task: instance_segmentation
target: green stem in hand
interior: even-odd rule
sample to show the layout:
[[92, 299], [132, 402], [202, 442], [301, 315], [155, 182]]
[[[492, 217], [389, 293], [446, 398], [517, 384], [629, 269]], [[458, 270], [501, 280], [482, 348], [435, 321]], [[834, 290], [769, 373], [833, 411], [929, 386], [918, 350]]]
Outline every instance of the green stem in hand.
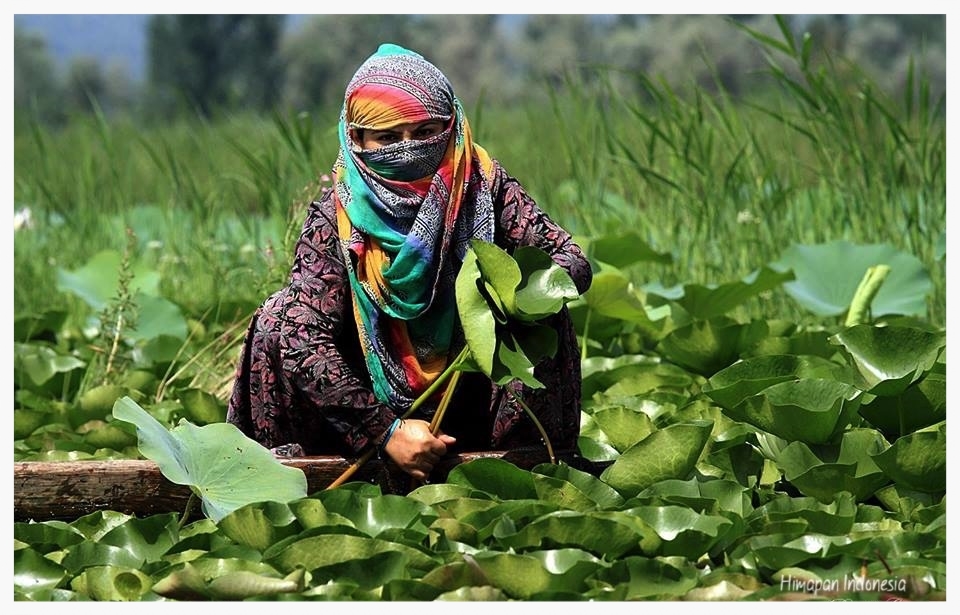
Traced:
[[[459, 354], [424, 392], [412, 403], [410, 407], [400, 418], [405, 419], [411, 415], [444, 384], [453, 375], [458, 378], [459, 374], [458, 367], [467, 358], [469, 351], [465, 346]], [[376, 444], [374, 445], [349, 467], [335, 480], [324, 489], [328, 490], [343, 484], [361, 467], [370, 460], [377, 450]], [[448, 401], [447, 397], [452, 395], [452, 390], [455, 386], [455, 381], [446, 392], [441, 403], [445, 408], [444, 401]], [[439, 427], [439, 420], [435, 414], [434, 421]], [[433, 433], [434, 424], [432, 421], [430, 429]]]
[[412, 403], [411, 408], [400, 418], [407, 418], [438, 390], [446, 381], [450, 376], [455, 374], [462, 363], [469, 355], [468, 347], [464, 347], [458, 355], [429, 387]]
[[[444, 392], [444, 394], [433, 417], [429, 426], [430, 433], [435, 436], [439, 433], [440, 424], [448, 407], [458, 383], [462, 371], [456, 371], [450, 379], [450, 384]], [[410, 490], [415, 489], [420, 482], [415, 479], [411, 478]]]
[[430, 431], [435, 437], [439, 430], [440, 424], [448, 407], [459, 380], [462, 371], [456, 371], [450, 380], [450, 384], [445, 391], [440, 403], [430, 423]]

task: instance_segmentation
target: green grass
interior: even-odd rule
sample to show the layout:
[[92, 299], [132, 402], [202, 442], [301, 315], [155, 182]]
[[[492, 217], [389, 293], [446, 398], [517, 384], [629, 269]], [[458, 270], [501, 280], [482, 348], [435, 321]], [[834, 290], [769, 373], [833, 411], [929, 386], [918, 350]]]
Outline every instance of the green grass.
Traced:
[[[746, 100], [734, 101], [722, 91], [712, 94], [697, 88], [681, 94], [643, 75], [635, 75], [646, 94], [642, 100], [624, 97], [607, 84], [606, 74], [570, 77], [565, 96], [551, 96], [549, 109], [528, 109], [525, 125], [514, 120], [503, 137], [487, 122], [488, 140], [551, 214], [579, 233], [596, 236], [631, 229], [639, 230], [653, 247], [674, 255], [674, 264], [636, 271], [637, 281], [718, 283], [740, 278], [761, 265], [777, 259], [790, 242], [809, 244], [842, 239], [860, 243], [889, 243], [918, 257], [930, 270], [936, 290], [930, 304], [930, 319], [942, 325], [945, 320], [945, 279], [942, 252], [946, 216], [945, 117], [943, 102], [930, 99], [928, 84], [913, 74], [906, 92], [896, 100], [885, 96], [855, 67], [845, 65], [809, 66], [804, 50], [765, 40], [772, 47], [771, 78], [774, 87]], [[785, 297], [779, 296], [753, 308], [767, 315], [772, 311], [802, 317]]]
[[[776, 87], [740, 101], [699, 89], [679, 93], [643, 75], [635, 75], [646, 93], [642, 98], [626, 98], [608, 84], [605, 73], [569, 78], [564, 93], [553, 93], [543, 103], [508, 109], [474, 109], [476, 138], [518, 178], [551, 216], [578, 236], [597, 236], [629, 229], [640, 232], [655, 249], [673, 254], [672, 264], [637, 267], [632, 273], [639, 282], [712, 284], [736, 280], [774, 259], [791, 243], [817, 243], [841, 238], [860, 243], [889, 243], [918, 257], [929, 269], [935, 285], [928, 319], [945, 324], [945, 113], [941, 102], [930, 101], [921, 78], [898, 101], [886, 98], [848, 67], [805, 67], [802, 51], [770, 46], [786, 69], [770, 62]], [[125, 226], [132, 225], [140, 237], [140, 259], [150, 259], [163, 274], [166, 293], [196, 318], [229, 302], [251, 309], [273, 288], [283, 283], [305, 203], [316, 193], [320, 176], [328, 172], [336, 153], [336, 108], [305, 115], [240, 116], [214, 123], [192, 120], [151, 128], [80, 117], [58, 132], [20, 122], [15, 134], [15, 207], [31, 207], [38, 226], [15, 234], [15, 314], [64, 305], [68, 298], [55, 294], [56, 268], [76, 269], [101, 248], [123, 249]], [[787, 296], [778, 293], [744, 307], [744, 315], [805, 319]]]

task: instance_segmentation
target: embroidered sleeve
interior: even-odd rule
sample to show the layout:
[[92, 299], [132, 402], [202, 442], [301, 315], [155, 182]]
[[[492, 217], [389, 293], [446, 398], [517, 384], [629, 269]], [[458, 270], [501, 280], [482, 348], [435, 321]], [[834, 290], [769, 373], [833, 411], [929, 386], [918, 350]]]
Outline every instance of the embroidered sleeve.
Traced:
[[335, 218], [331, 199], [311, 204], [296, 250], [290, 285], [275, 301], [275, 311], [281, 315], [280, 336], [276, 341], [281, 349], [282, 371], [288, 375], [299, 399], [292, 400], [295, 411], [316, 411], [341, 435], [347, 445], [358, 453], [387, 429], [396, 416], [392, 410], [379, 402], [370, 388], [352, 319], [350, 289], [344, 264], [339, 255]]
[[497, 233], [497, 242], [508, 250], [525, 245], [536, 246], [549, 254], [553, 260], [568, 272], [581, 294], [588, 289], [592, 281], [592, 271], [588, 261], [580, 248], [573, 240], [570, 234], [551, 219], [527, 193], [518, 180], [509, 175], [498, 163], [492, 187], [494, 195], [495, 210], [499, 213]]

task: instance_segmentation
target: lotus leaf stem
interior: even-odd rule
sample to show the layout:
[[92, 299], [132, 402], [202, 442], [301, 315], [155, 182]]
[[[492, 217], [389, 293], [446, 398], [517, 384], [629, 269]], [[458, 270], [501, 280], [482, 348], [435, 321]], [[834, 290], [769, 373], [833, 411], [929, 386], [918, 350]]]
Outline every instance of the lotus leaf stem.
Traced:
[[182, 529], [187, 522], [198, 500], [196, 493], [191, 490], [191, 492], [186, 504], [184, 511], [178, 523], [178, 527]]
[[545, 443], [550, 461], [553, 465], [557, 463], [553, 448], [551, 442], [542, 425], [528, 405], [517, 395], [513, 394], [514, 399], [519, 403], [527, 415], [534, 423]]
[[849, 327], [861, 324], [867, 321], [872, 302], [890, 271], [890, 266], [880, 264], [868, 268], [855, 293], [850, 305], [845, 322], [845, 326]]

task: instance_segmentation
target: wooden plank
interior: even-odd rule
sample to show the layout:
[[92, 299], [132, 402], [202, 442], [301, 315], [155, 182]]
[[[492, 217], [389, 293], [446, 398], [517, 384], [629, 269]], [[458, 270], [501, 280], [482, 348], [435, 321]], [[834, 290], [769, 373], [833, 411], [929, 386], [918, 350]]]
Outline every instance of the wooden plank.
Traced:
[[[21, 521], [30, 520], [73, 519], [101, 510], [109, 510], [142, 516], [167, 512], [183, 512], [190, 495], [190, 488], [167, 481], [154, 462], [146, 460], [123, 460], [95, 461], [67, 462], [14, 462], [14, 519]], [[494, 451], [465, 453], [444, 458], [435, 468], [430, 480], [437, 482], [445, 480], [450, 470], [463, 462], [490, 457], [504, 459], [526, 470], [549, 460], [543, 449], [519, 449], [509, 451]], [[302, 469], [307, 479], [308, 493], [320, 491], [337, 479], [351, 464], [353, 460], [338, 456], [318, 456], [280, 460], [284, 464]], [[373, 459], [360, 468], [349, 480], [378, 483], [385, 493], [406, 493], [411, 487], [410, 477], [392, 465]], [[575, 451], [557, 451], [557, 459], [580, 469], [597, 474], [601, 468], [581, 458]]]

